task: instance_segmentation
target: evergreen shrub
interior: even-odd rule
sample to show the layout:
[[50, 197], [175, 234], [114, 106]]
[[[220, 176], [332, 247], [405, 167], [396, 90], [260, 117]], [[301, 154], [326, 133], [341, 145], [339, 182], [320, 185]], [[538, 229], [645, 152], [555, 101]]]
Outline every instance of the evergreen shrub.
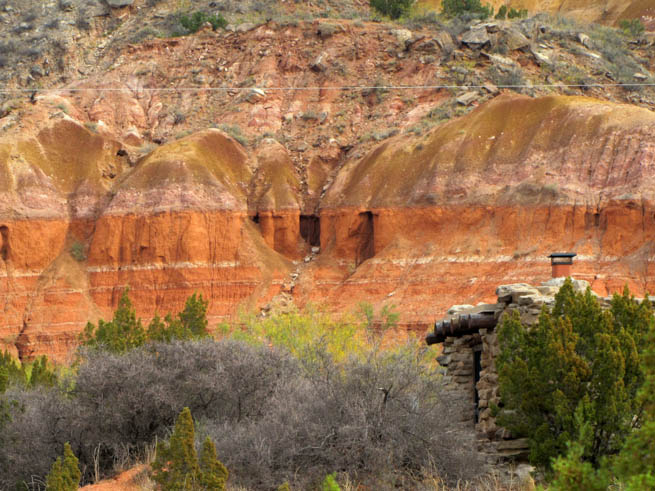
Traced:
[[380, 13], [393, 19], [397, 19], [410, 13], [414, 0], [370, 0], [370, 6]]

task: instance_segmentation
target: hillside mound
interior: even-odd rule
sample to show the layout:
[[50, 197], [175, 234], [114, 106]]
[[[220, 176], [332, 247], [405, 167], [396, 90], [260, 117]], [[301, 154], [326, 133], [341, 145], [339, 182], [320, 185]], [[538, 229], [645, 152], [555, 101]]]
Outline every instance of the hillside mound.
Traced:
[[602, 202], [620, 197], [650, 201], [655, 198], [655, 176], [650, 164], [655, 154], [655, 113], [634, 106], [613, 104], [588, 98], [559, 96], [535, 98], [505, 94], [463, 117], [441, 125], [419, 139], [393, 138], [358, 161], [351, 161], [342, 168], [322, 203], [323, 208], [353, 206], [374, 208], [458, 204], [576, 204], [587, 206], [601, 206]]

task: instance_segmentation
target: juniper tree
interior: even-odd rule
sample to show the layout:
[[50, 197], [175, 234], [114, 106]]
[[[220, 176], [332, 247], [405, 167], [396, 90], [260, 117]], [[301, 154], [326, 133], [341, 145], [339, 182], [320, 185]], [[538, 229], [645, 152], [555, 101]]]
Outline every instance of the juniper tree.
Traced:
[[200, 455], [199, 466], [199, 483], [204, 489], [221, 491], [225, 489], [226, 484], [228, 477], [228, 469], [217, 459], [215, 446], [212, 440], [208, 437], [205, 438]]
[[215, 447], [210, 438], [205, 439], [201, 452], [199, 461], [195, 448], [195, 434], [193, 420], [189, 408], [185, 407], [178, 417], [169, 443], [161, 442], [157, 445], [156, 456], [153, 466], [153, 478], [161, 487], [162, 491], [170, 491], [203, 489], [220, 491], [224, 490], [228, 476], [228, 472], [224, 465], [217, 459]]
[[630, 490], [655, 489], [655, 328], [651, 327], [648, 334], [645, 338], [644, 349], [642, 355], [642, 365], [644, 373], [644, 383], [638, 395], [638, 403], [642, 411], [642, 425], [632, 433], [627, 439], [621, 453], [616, 460], [615, 469], [619, 477], [624, 480]]
[[567, 280], [556, 296], [552, 313], [544, 308], [535, 327], [522, 326], [517, 314], [507, 318], [499, 329], [500, 354], [497, 360], [500, 390], [503, 406], [497, 421], [518, 436], [528, 437], [530, 444], [530, 458], [533, 463], [549, 468], [554, 458], [567, 452], [569, 442], [576, 441], [582, 447], [582, 459], [598, 467], [602, 456], [615, 454], [619, 451], [634, 422], [633, 416], [638, 413], [636, 392], [643, 379], [635, 339], [641, 339], [652, 324], [652, 309], [648, 301], [639, 306], [626, 290], [622, 296], [615, 295], [610, 310], [603, 310], [589, 289], [584, 293], [575, 293], [571, 281]]
[[196, 339], [207, 336], [207, 330], [208, 322], [206, 317], [208, 301], [204, 300], [201, 294], [194, 294], [186, 300], [184, 309], [174, 318], [169, 312], [163, 320], [156, 314], [145, 330], [140, 319], [136, 315], [136, 311], [129, 298], [129, 288], [125, 288], [122, 294], [112, 320], [108, 322], [99, 319], [97, 326], [89, 321], [80, 337], [81, 344], [94, 348], [102, 348], [115, 353], [123, 353], [140, 346], [149, 341], [157, 341], [170, 342], [175, 339], [185, 340]]
[[118, 307], [111, 322], [107, 322], [101, 319], [98, 322], [97, 328], [93, 323], [88, 322], [80, 338], [82, 344], [95, 348], [102, 347], [112, 352], [123, 353], [129, 350], [144, 344], [146, 339], [145, 331], [141, 323], [141, 320], [136, 317], [136, 312], [128, 296], [129, 288], [125, 288], [119, 300]]
[[208, 305], [208, 301], [204, 300], [201, 294], [194, 293], [191, 297], [187, 298], [184, 309], [178, 313], [176, 318], [169, 314], [162, 320], [157, 314], [148, 326], [147, 335], [148, 340], [157, 341], [169, 342], [175, 339], [186, 340], [202, 338], [208, 335], [207, 329], [208, 323], [206, 315]]
[[79, 468], [78, 460], [72, 451], [70, 444], [66, 443], [64, 447], [63, 461], [59, 456], [52, 466], [46, 478], [46, 488], [50, 491], [77, 491], [81, 476]]
[[206, 335], [208, 323], [206, 315], [207, 313], [208, 301], [204, 300], [201, 294], [196, 295], [195, 291], [186, 301], [184, 309], [178, 314], [178, 318], [183, 328], [191, 333], [193, 337], [201, 337]]
[[191, 489], [195, 487], [198, 470], [198, 461], [195, 446], [195, 435], [193, 421], [189, 408], [185, 407], [179, 415], [175, 424], [174, 430], [169, 443], [159, 441], [156, 451], [156, 458], [153, 464], [154, 480], [161, 485], [163, 491], [172, 490]]

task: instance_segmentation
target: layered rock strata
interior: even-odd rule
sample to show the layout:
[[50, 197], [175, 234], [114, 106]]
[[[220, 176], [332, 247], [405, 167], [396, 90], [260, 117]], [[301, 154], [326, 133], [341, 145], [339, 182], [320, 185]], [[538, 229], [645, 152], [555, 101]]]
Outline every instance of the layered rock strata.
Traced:
[[321, 203], [321, 248], [329, 254], [309, 271], [299, 288], [307, 298], [319, 300], [312, 285], [322, 285], [321, 297], [339, 311], [359, 292], [376, 303], [402, 305], [403, 321], [415, 325], [440, 315], [445, 307], [461, 297], [489, 301], [490, 284], [499, 279], [538, 281], [550, 276], [548, 255], [554, 251], [577, 251], [574, 274], [590, 281], [599, 293], [613, 292], [627, 283], [635, 292], [654, 291], [655, 187], [655, 116], [649, 111], [582, 98], [501, 96], [465, 117], [442, 125], [422, 139], [393, 138], [359, 161], [351, 161], [343, 167]]
[[151, 149], [136, 147], [63, 114], [37, 121], [32, 137], [16, 132], [0, 141], [0, 341], [23, 358], [46, 352], [62, 359], [87, 321], [110, 317], [122, 290], [128, 285], [139, 315], [145, 318], [180, 309], [186, 297], [197, 290], [209, 299], [210, 325], [262, 307], [283, 289], [301, 307], [312, 301], [336, 313], [352, 310], [364, 300], [378, 308], [395, 303], [403, 327], [423, 330], [455, 300], [465, 298], [472, 303], [490, 300], [488, 292], [500, 279], [538, 281], [549, 277], [548, 253], [566, 250], [578, 252], [573, 274], [589, 281], [601, 295], [622, 288], [626, 281], [636, 294], [655, 290], [655, 206], [655, 115], [648, 110], [585, 98], [554, 96], [539, 98], [504, 94], [463, 117], [438, 126], [423, 137], [397, 136], [386, 141], [362, 158], [347, 160], [321, 195], [311, 195], [283, 145], [265, 138], [252, 154], [220, 130], [206, 130]]

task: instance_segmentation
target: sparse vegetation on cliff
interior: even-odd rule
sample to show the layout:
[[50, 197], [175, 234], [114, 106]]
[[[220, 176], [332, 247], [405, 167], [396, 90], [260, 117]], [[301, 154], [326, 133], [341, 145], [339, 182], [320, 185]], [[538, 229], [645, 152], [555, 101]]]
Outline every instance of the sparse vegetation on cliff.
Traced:
[[619, 27], [623, 30], [625, 34], [635, 38], [640, 36], [645, 32], [645, 28], [642, 22], [638, 19], [623, 19], [619, 21]]
[[494, 9], [490, 4], [483, 5], [480, 0], [442, 0], [442, 12], [449, 17], [457, 17], [466, 14], [472, 14], [480, 16], [482, 18], [486, 18], [493, 15]]
[[213, 30], [224, 28], [227, 24], [226, 19], [220, 14], [212, 14], [214, 15], [207, 14], [201, 11], [197, 11], [190, 15], [182, 15], [180, 18], [180, 24], [191, 33], [197, 32], [203, 24], [208, 23], [210, 24]]
[[370, 0], [371, 7], [382, 14], [387, 16], [393, 19], [397, 19], [404, 15], [407, 15], [410, 11], [415, 0]]
[[81, 262], [86, 260], [86, 255], [84, 251], [84, 244], [76, 240], [70, 247], [70, 253], [73, 258], [77, 261]]

